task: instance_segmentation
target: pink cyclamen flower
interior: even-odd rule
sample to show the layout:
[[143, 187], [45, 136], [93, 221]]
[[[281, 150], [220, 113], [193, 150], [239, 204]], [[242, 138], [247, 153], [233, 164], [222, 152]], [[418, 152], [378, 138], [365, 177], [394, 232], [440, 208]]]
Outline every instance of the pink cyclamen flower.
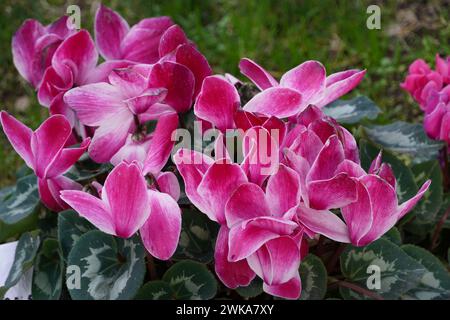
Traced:
[[161, 106], [165, 106], [163, 114], [169, 110], [173, 113], [177, 110], [189, 108], [193, 92], [193, 77], [190, 71], [184, 66], [170, 62], [154, 65], [138, 65], [125, 69], [115, 69], [108, 77], [110, 83], [102, 82], [85, 85], [71, 90], [65, 94], [64, 100], [75, 112], [81, 123], [87, 126], [97, 127], [89, 151], [91, 158], [97, 162], [108, 162], [125, 144], [129, 135], [135, 133], [136, 124], [141, 124], [138, 117], [153, 112], [155, 108], [160, 113]]
[[83, 191], [62, 191], [61, 196], [72, 208], [102, 231], [123, 238], [132, 237], [139, 229], [145, 248], [154, 256], [162, 260], [168, 260], [176, 250], [181, 230], [181, 212], [175, 200], [170, 195], [154, 190], [149, 190], [144, 177], [138, 164], [122, 162], [111, 171], [101, 189], [99, 198]]
[[167, 61], [176, 62], [187, 67], [193, 74], [195, 78], [195, 86], [194, 95], [196, 96], [205, 77], [211, 75], [211, 69], [205, 57], [196, 49], [194, 44], [187, 38], [183, 30], [168, 17], [160, 17], [143, 19], [131, 28], [125, 20], [116, 12], [100, 4], [95, 17], [95, 36], [97, 45], [101, 54], [106, 60], [121, 59], [127, 60], [139, 63], [153, 64], [158, 62]]
[[424, 124], [423, 122], [424, 129], [428, 136], [432, 139], [444, 141], [450, 144], [450, 85], [448, 85], [439, 92], [435, 91], [431, 92], [428, 98], [426, 105], [426, 112], [424, 116]]
[[106, 81], [109, 74], [114, 68], [123, 68], [128, 66], [133, 63], [126, 61], [108, 61], [97, 66], [98, 54], [93, 41], [89, 33], [85, 30], [80, 30], [63, 41], [56, 50], [51, 60], [51, 64], [46, 70], [38, 91], [38, 99], [40, 104], [50, 109], [51, 114], [62, 114], [66, 116], [73, 126], [76, 124], [76, 118], [72, 110], [64, 103], [63, 96], [67, 91], [74, 87], [90, 83], [94, 83], [102, 81]]
[[[409, 92], [414, 99], [418, 102], [422, 110], [426, 112], [426, 104], [429, 96], [432, 91], [440, 91], [442, 88], [444, 83], [443, 80], [443, 75], [431, 69], [426, 62], [422, 59], [416, 59], [409, 67], [409, 71], [407, 76], [405, 80], [401, 85], [402, 88]], [[443, 72], [445, 68], [443, 63], [438, 63]], [[438, 55], [437, 60], [438, 62], [440, 58]]]
[[44, 26], [38, 21], [31, 19], [26, 20], [16, 32], [12, 39], [12, 52], [14, 64], [22, 77], [30, 83], [33, 87], [38, 88], [47, 67], [51, 65], [52, 58], [55, 51], [65, 38], [76, 32], [74, 27], [69, 25], [68, 16], [64, 16], [47, 26]]
[[341, 209], [342, 214], [347, 224], [351, 241], [355, 246], [365, 246], [378, 239], [390, 229], [417, 204], [429, 187], [431, 180], [426, 181], [415, 196], [400, 205], [398, 203], [396, 188], [396, 179], [391, 168], [388, 164], [381, 163], [381, 152], [373, 162], [367, 174], [361, 167], [350, 164], [344, 169], [348, 173], [357, 178], [357, 201], [346, 206]]
[[38, 185], [40, 197], [43, 203], [50, 209], [54, 211], [58, 211], [69, 208], [60, 198], [59, 194], [60, 190], [82, 189], [81, 185], [62, 175], [81, 157], [88, 147], [90, 142], [89, 138], [83, 141], [79, 147], [69, 148], [65, 147], [71, 135], [72, 131], [69, 123], [65, 117], [60, 115], [50, 116], [35, 132], [2, 110], [1, 115], [1, 121], [3, 129], [10, 142], [16, 151], [24, 160], [28, 167], [32, 168], [38, 178]]
[[281, 118], [291, 117], [297, 114], [309, 105], [312, 104], [320, 108], [330, 103], [349, 92], [356, 87], [365, 75], [366, 70], [348, 70], [340, 72], [327, 76], [325, 68], [320, 62], [311, 60], [303, 63], [285, 73], [281, 78], [279, 83], [265, 70], [250, 59], [244, 58], [239, 65], [241, 72], [254, 82], [257, 87], [263, 91], [254, 97], [244, 106], [244, 110], [252, 112], [257, 112], [269, 116], [275, 116]]

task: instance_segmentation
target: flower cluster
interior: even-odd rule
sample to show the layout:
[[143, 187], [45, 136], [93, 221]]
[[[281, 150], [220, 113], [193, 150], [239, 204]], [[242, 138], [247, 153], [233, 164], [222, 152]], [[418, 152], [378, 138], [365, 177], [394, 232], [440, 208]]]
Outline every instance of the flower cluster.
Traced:
[[[253, 80], [262, 91], [241, 108], [238, 93], [230, 80], [220, 76], [207, 77], [193, 108], [197, 117], [224, 132], [234, 128], [244, 130], [241, 164], [233, 163], [233, 157], [223, 150], [223, 133], [217, 137], [215, 159], [195, 151], [180, 149], [173, 159], [184, 180], [186, 194], [194, 205], [211, 219], [221, 225], [215, 249], [215, 265], [217, 276], [230, 288], [248, 285], [257, 274], [263, 280], [265, 292], [287, 298], [296, 298], [300, 295], [301, 285], [298, 270], [303, 252], [307, 252], [307, 239], [320, 234], [338, 242], [351, 243], [357, 246], [367, 245], [381, 237], [420, 200], [431, 181], [427, 181], [413, 198], [399, 205], [396, 190], [396, 179], [390, 166], [381, 162], [381, 154], [374, 160], [368, 173], [361, 168], [356, 141], [350, 133], [312, 103], [322, 106], [350, 90], [360, 81], [364, 71], [346, 71], [325, 78], [325, 70], [319, 62], [309, 60], [285, 74], [279, 84], [271, 75], [249, 59], [242, 59], [240, 66], [242, 71]], [[335, 212], [340, 209], [343, 221]], [[271, 162], [265, 161], [270, 153]], [[340, 83], [335, 88], [332, 83]]]
[[415, 61], [410, 65], [408, 74], [405, 80], [401, 85], [402, 88], [409, 92], [414, 99], [418, 102], [420, 107], [424, 113], [424, 129], [429, 137], [436, 140], [441, 140], [449, 143], [450, 141], [450, 57], [442, 58], [436, 54], [436, 70], [432, 70], [429, 66], [422, 58]]
[[[265, 291], [272, 295], [291, 299], [299, 297], [301, 290], [299, 266], [308, 249], [308, 239], [321, 235], [338, 242], [364, 246], [380, 238], [419, 201], [430, 185], [428, 180], [415, 196], [402, 204], [398, 204], [396, 179], [390, 166], [382, 162], [380, 153], [367, 172], [361, 167], [357, 143], [351, 133], [322, 112], [321, 108], [349, 92], [363, 79], [366, 70], [348, 70], [327, 76], [324, 66], [318, 61], [307, 61], [287, 72], [278, 81], [259, 65], [247, 58], [242, 59], [239, 65], [241, 72], [261, 90], [244, 105], [237, 89], [239, 81], [231, 75], [214, 75], [206, 59], [180, 28], [167, 17], [144, 19], [132, 27], [116, 12], [101, 5], [95, 16], [95, 42], [86, 30], [75, 30], [65, 17], [46, 27], [33, 20], [26, 21], [13, 38], [14, 63], [22, 76], [36, 89], [40, 104], [49, 109], [50, 116], [35, 132], [5, 112], [1, 113], [2, 127], [13, 147], [37, 176], [41, 200], [51, 210], [57, 212], [71, 207], [104, 233], [127, 239], [138, 232], [147, 251], [157, 259], [167, 260], [175, 253], [181, 232], [180, 187], [176, 173], [165, 169], [175, 145], [172, 133], [179, 127], [179, 116], [192, 108], [197, 119], [208, 128], [215, 128], [220, 132], [214, 143], [214, 156], [184, 148], [177, 150], [172, 159], [184, 182], [184, 192], [192, 204], [220, 226], [215, 249], [215, 271], [227, 288], [246, 286], [257, 276], [263, 280]], [[428, 121], [441, 121], [446, 115], [449, 85], [449, 62], [439, 61], [438, 72], [432, 71], [421, 62], [415, 63], [405, 84], [429, 115]], [[103, 182], [95, 181], [90, 186], [83, 186], [64, 175], [86, 153], [96, 163], [109, 163], [114, 167]], [[226, 143], [228, 130], [239, 131], [243, 149], [231, 154]], [[106, 61], [98, 65], [99, 55]], [[234, 160], [240, 154], [243, 161]]]

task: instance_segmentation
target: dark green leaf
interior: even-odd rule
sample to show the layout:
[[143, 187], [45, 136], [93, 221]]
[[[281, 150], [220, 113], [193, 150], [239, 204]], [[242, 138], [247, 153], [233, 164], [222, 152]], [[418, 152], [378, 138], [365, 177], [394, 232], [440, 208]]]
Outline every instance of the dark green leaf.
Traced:
[[400, 232], [397, 227], [393, 227], [382, 237], [390, 241], [396, 245], [399, 246], [402, 244], [402, 240]]
[[338, 100], [331, 103], [324, 107], [323, 110], [327, 115], [332, 117], [342, 124], [352, 124], [360, 122], [362, 119], [367, 118], [372, 120], [376, 118], [381, 111], [377, 105], [371, 100], [367, 97], [363, 96], [359, 96], [349, 100]]
[[82, 218], [78, 213], [73, 210], [66, 210], [58, 214], [58, 238], [59, 242], [62, 252], [64, 258], [67, 259], [70, 251], [81, 236], [87, 232], [95, 229], [93, 225], [89, 223], [86, 219]]
[[40, 244], [40, 238], [38, 232], [28, 232], [23, 234], [20, 238], [16, 248], [14, 260], [8, 276], [5, 282], [3, 290], [0, 289], [3, 293], [6, 292], [5, 288], [8, 289], [16, 285], [26, 271], [28, 271], [33, 265], [35, 258], [37, 252]]
[[[145, 252], [143, 247], [138, 238], [122, 239], [105, 234], [100, 231], [95, 230], [87, 233], [80, 237], [69, 254], [66, 275], [66, 284], [73, 300], [117, 300], [132, 299], [136, 294], [142, 284], [145, 274]], [[77, 277], [80, 276], [79, 286], [77, 286]]]
[[22, 220], [25, 219], [34, 213], [39, 204], [39, 196], [37, 186], [37, 181], [35, 175], [29, 175], [18, 180], [14, 192], [10, 193], [5, 201], [0, 202], [0, 218], [1, 222], [11, 225], [17, 223]]
[[386, 149], [394, 152], [405, 153], [409, 154], [414, 157], [414, 161], [418, 163], [423, 161], [435, 159], [443, 145], [441, 142], [431, 140], [426, 135], [421, 124], [412, 124], [401, 121], [386, 125], [372, 125], [365, 128], [366, 135], [370, 140]]
[[32, 292], [32, 296], [34, 300], [56, 300], [60, 298], [62, 290], [62, 285], [64, 265], [57, 239], [46, 239], [43, 243], [39, 253], [37, 255], [33, 273]]
[[403, 295], [403, 298], [407, 299], [430, 300], [450, 300], [450, 273], [441, 262], [440, 260], [428, 251], [420, 247], [408, 244], [401, 247], [407, 254], [423, 266], [426, 270], [418, 285]]
[[328, 278], [327, 271], [321, 259], [316, 256], [310, 253], [300, 264], [300, 275], [302, 283], [302, 290], [300, 300], [321, 300], [324, 298], [327, 291], [327, 280]]
[[173, 259], [191, 259], [205, 263], [209, 262], [213, 259], [214, 253], [214, 240], [217, 236], [218, 228], [217, 224], [213, 222], [204, 214], [195, 209], [184, 209], [183, 214], [182, 227], [179, 244]]
[[239, 294], [240, 295], [245, 298], [253, 298], [263, 293], [263, 284], [262, 280], [258, 277], [255, 277], [248, 286], [244, 287], [240, 287], [236, 288], [236, 290]]
[[[356, 247], [350, 246], [341, 254], [341, 269], [344, 276], [351, 282], [363, 288], [367, 289], [372, 277], [377, 274], [369, 268], [374, 268], [380, 271], [380, 289], [369, 289], [386, 299], [396, 299], [413, 288], [417, 286], [426, 271], [423, 266], [408, 255], [399, 247], [385, 239], [380, 239], [367, 246], [363, 247]], [[348, 288], [340, 287], [340, 292], [345, 299], [368, 299], [370, 298]]]
[[173, 299], [173, 292], [169, 284], [163, 281], [150, 281], [143, 286], [136, 295], [135, 300], [169, 300]]
[[201, 300], [211, 299], [216, 295], [217, 289], [217, 282], [212, 273], [207, 269], [205, 265], [194, 261], [185, 260], [175, 264], [164, 274], [163, 279], [165, 281], [170, 285], [173, 290], [176, 299]]

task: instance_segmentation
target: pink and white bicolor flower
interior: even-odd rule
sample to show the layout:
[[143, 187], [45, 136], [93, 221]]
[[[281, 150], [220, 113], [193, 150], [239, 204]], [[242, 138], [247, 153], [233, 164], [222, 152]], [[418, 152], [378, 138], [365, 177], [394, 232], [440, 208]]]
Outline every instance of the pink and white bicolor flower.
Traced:
[[381, 163], [381, 152], [374, 161], [373, 161], [368, 174], [360, 167], [348, 162], [346, 168], [342, 167], [347, 173], [357, 178], [357, 200], [341, 209], [343, 217], [347, 224], [351, 241], [355, 246], [365, 246], [378, 239], [388, 231], [419, 202], [431, 184], [430, 180], [426, 181], [421, 187], [415, 196], [400, 205], [398, 203], [396, 188], [396, 179], [391, 167], [385, 163]]
[[[155, 118], [172, 113], [169, 119], [168, 124], [171, 131], [165, 133], [170, 135], [176, 127], [172, 128], [174, 122], [179, 123], [176, 114], [176, 110], [190, 108], [193, 90], [193, 78], [191, 72], [184, 66], [170, 62], [155, 65], [136, 65], [130, 68], [113, 70], [108, 77], [110, 83], [104, 82], [90, 84], [75, 88], [66, 93], [64, 97], [65, 102], [73, 109], [82, 124], [92, 127], [97, 127], [89, 151], [91, 158], [97, 162], [109, 162], [118, 151], [120, 160], [124, 159], [122, 147], [128, 144], [132, 148], [141, 146], [145, 148], [147, 139], [143, 136], [142, 143], [133, 144], [129, 137], [136, 132], [137, 126], [141, 124], [139, 117], [143, 117], [147, 114], [153, 114]], [[153, 149], [160, 148], [156, 144]]]
[[13, 61], [15, 66], [23, 78], [29, 82], [36, 90], [40, 84], [46, 68], [51, 65], [52, 57], [56, 50], [63, 40], [75, 32], [75, 28], [71, 27], [67, 16], [64, 16], [47, 26], [43, 26], [39, 21], [32, 19], [26, 20], [15, 33], [12, 39], [12, 49]]
[[100, 190], [100, 199], [84, 191], [61, 191], [61, 197], [76, 211], [103, 232], [123, 238], [129, 238], [139, 231], [144, 245], [148, 252], [155, 257], [162, 260], [168, 260], [176, 250], [181, 230], [181, 211], [175, 199], [168, 194], [154, 190], [148, 189], [146, 181], [138, 164], [122, 162], [114, 168], [108, 176], [104, 185]]
[[[300, 289], [300, 280], [298, 276], [298, 265], [300, 261], [300, 248], [301, 236], [298, 232], [298, 224], [292, 220], [296, 213], [296, 208], [300, 200], [298, 175], [292, 169], [282, 166], [275, 175], [269, 177], [265, 195], [262, 188], [256, 184], [250, 183], [242, 166], [220, 159], [212, 159], [201, 153], [184, 149], [180, 149], [174, 156], [174, 161], [185, 182], [185, 192], [192, 203], [212, 220], [217, 222], [221, 225], [215, 249], [216, 272], [224, 284], [231, 288], [248, 285], [256, 274], [264, 279], [266, 291], [272, 294], [289, 298], [299, 297]], [[289, 262], [284, 270], [279, 262], [283, 260]], [[271, 254], [280, 258], [270, 260]], [[279, 192], [281, 187], [284, 192]]]
[[241, 72], [251, 80], [262, 92], [253, 97], [244, 107], [245, 111], [255, 112], [270, 116], [275, 116], [281, 118], [291, 117], [297, 114], [309, 105], [312, 104], [320, 108], [330, 103], [349, 92], [356, 87], [365, 75], [366, 70], [347, 70], [326, 76], [326, 71], [324, 67], [320, 62], [312, 60], [304, 62], [298, 66], [285, 73], [281, 78], [279, 83], [264, 69], [253, 61], [247, 58], [243, 58], [239, 65]]
[[41, 201], [50, 209], [54, 211], [60, 211], [69, 207], [62, 201], [59, 194], [61, 190], [81, 190], [82, 186], [63, 175], [80, 157], [86, 150], [90, 143], [89, 137], [83, 141], [79, 147], [66, 148], [66, 144], [71, 136], [72, 132], [71, 126], [65, 117], [61, 115], [52, 116], [42, 123], [42, 125], [34, 132], [16, 119], [3, 111], [1, 113], [1, 121], [3, 129], [12, 146], [16, 151], [24, 160], [28, 167], [33, 169], [38, 179], [38, 185]]

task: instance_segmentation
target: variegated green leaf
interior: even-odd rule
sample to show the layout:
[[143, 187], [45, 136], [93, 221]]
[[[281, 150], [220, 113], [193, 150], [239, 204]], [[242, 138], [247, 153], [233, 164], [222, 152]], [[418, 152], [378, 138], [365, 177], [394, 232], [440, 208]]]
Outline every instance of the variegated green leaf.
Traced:
[[332, 117], [341, 123], [346, 124], [354, 124], [366, 118], [372, 120], [376, 118], [381, 111], [379, 107], [371, 100], [367, 97], [363, 96], [359, 96], [352, 99], [346, 100], [337, 100], [329, 104], [322, 109], [327, 115]]
[[18, 180], [14, 191], [8, 195], [6, 200], [0, 202], [0, 221], [8, 225], [14, 224], [26, 218], [35, 212], [36, 209], [39, 204], [39, 196], [37, 186], [37, 181], [35, 175], [29, 175]]
[[[402, 249], [386, 239], [380, 239], [367, 246], [363, 247], [356, 247], [350, 246], [341, 254], [341, 271], [348, 281], [353, 283], [363, 288], [371, 290], [375, 293], [387, 299], [397, 299], [403, 294], [416, 287], [424, 275], [426, 271], [424, 267], [404, 252]], [[340, 287], [340, 292], [345, 299], [369, 299], [369, 297], [345, 287]], [[379, 276], [379, 288], [376, 288], [376, 281], [372, 282], [376, 276]], [[371, 287], [374, 283], [375, 287]]]
[[181, 229], [180, 240], [176, 252], [173, 258], [181, 260], [184, 259], [190, 259], [205, 263], [209, 262], [213, 259], [214, 253], [214, 240], [217, 236], [218, 228], [217, 224], [208, 219], [207, 216], [197, 210], [191, 209], [193, 210], [183, 210], [182, 231]]
[[64, 258], [67, 259], [70, 251], [81, 236], [91, 230], [95, 230], [95, 227], [85, 219], [81, 217], [78, 213], [73, 210], [66, 210], [58, 214], [58, 238], [62, 253]]
[[236, 288], [236, 290], [239, 294], [240, 295], [245, 298], [253, 298], [263, 293], [263, 284], [262, 280], [258, 277], [255, 277], [248, 286], [244, 287], [240, 287]]
[[324, 298], [327, 291], [327, 280], [328, 278], [327, 271], [321, 259], [316, 256], [310, 253], [300, 264], [300, 274], [302, 285], [302, 290], [300, 300], [320, 300]]
[[150, 281], [143, 286], [139, 291], [135, 298], [137, 300], [169, 300], [173, 299], [174, 294], [169, 284], [163, 281]]
[[142, 284], [145, 274], [145, 251], [137, 236], [129, 239], [121, 239], [105, 234], [100, 231], [94, 230], [83, 235], [75, 244], [69, 255], [68, 259], [66, 275], [66, 284], [69, 290], [71, 297], [75, 300], [114, 300], [133, 299]]
[[207, 269], [205, 265], [194, 261], [186, 260], [177, 263], [167, 270], [162, 279], [170, 285], [174, 293], [175, 299], [202, 300], [211, 299], [216, 295], [217, 289], [217, 281], [211, 272]]
[[62, 285], [64, 265], [58, 242], [56, 239], [46, 239], [43, 243], [39, 253], [38, 254], [34, 266], [32, 288], [32, 296], [34, 300], [56, 300], [60, 298], [62, 290]]
[[412, 124], [401, 121], [399, 121], [386, 125], [373, 125], [365, 127], [366, 134], [370, 140], [388, 150], [395, 152], [410, 154], [413, 158], [414, 162], [418, 163], [424, 161], [435, 159], [443, 145], [441, 142], [431, 140], [426, 135], [421, 124]]
[[14, 261], [7, 278], [3, 287], [0, 288], [0, 296], [6, 292], [10, 288], [17, 284], [25, 272], [29, 270], [33, 265], [37, 251], [38, 251], [40, 243], [40, 239], [38, 231], [24, 233], [22, 236], [21, 236], [17, 245], [15, 253]]
[[400, 232], [397, 227], [393, 227], [382, 237], [390, 241], [396, 245], [399, 246], [402, 244], [402, 240]]
[[450, 300], [450, 274], [449, 272], [438, 258], [423, 248], [408, 244], [401, 247], [403, 251], [423, 266], [426, 270], [421, 279], [418, 285], [403, 295], [402, 296], [403, 299], [434, 300]]

